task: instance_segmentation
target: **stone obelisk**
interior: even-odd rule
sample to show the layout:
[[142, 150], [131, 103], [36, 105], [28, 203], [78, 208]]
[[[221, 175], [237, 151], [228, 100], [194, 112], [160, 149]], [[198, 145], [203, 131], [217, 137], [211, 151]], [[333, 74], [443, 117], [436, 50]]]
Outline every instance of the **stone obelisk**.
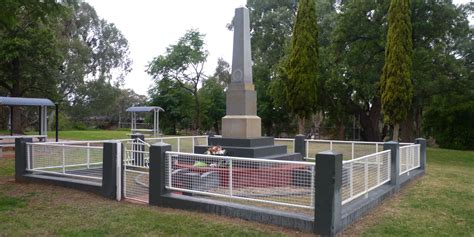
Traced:
[[222, 134], [224, 138], [254, 138], [261, 137], [261, 119], [256, 115], [257, 109], [256, 104], [257, 100], [255, 88], [252, 79], [251, 43], [250, 40], [250, 31], [249, 10], [243, 6], [235, 10], [234, 25], [233, 53], [232, 66], [232, 75], [231, 82], [226, 93], [226, 116], [222, 118]]

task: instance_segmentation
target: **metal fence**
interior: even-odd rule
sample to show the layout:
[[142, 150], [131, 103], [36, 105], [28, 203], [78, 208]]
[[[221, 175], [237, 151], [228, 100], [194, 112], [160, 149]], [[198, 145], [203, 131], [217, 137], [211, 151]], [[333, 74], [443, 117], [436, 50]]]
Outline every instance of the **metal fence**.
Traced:
[[276, 145], [286, 145], [287, 147], [287, 153], [293, 153], [294, 151], [295, 143], [295, 139], [287, 138], [275, 138], [274, 140]]
[[400, 175], [404, 174], [410, 171], [419, 167], [420, 167], [420, 145], [418, 144], [411, 144], [413, 145], [408, 145], [400, 147], [399, 151], [400, 161], [400, 170], [399, 168]]
[[63, 176], [94, 181], [100, 181], [102, 177], [103, 149], [103, 141], [97, 142], [78, 142], [56, 143], [27, 143], [27, 170], [39, 174], [46, 174]]
[[329, 150], [343, 154], [343, 159], [348, 160], [353, 159], [371, 154], [376, 153], [383, 150], [383, 142], [373, 142], [351, 141], [325, 140], [320, 140], [306, 139], [306, 157], [309, 159], [313, 159], [317, 153]]
[[150, 144], [140, 139], [135, 139], [133, 140], [129, 140], [124, 142], [124, 150], [125, 154], [123, 162], [124, 177], [123, 178], [123, 190], [125, 198], [137, 201], [142, 202], [148, 203], [149, 185], [148, 186], [149, 178], [149, 152]]
[[311, 209], [313, 209], [315, 164], [308, 162], [300, 162], [271, 160], [197, 154], [173, 152], [166, 152], [166, 188], [170, 190], [218, 198], [226, 198], [263, 203], [273, 205]]
[[391, 164], [391, 150], [384, 150], [386, 151], [379, 152], [347, 161], [343, 161], [342, 180], [342, 204], [349, 202], [363, 195], [367, 195], [368, 192], [382, 185], [390, 180]]
[[172, 137], [146, 138], [144, 142], [142, 139], [125, 140], [123, 141], [125, 153], [123, 166], [124, 170], [124, 194], [125, 198], [136, 201], [148, 203], [149, 185], [149, 159], [150, 155], [149, 150], [152, 143], [163, 142], [172, 145], [174, 151], [194, 152], [194, 145], [207, 145], [207, 136], [184, 136], [182, 137]]
[[129, 140], [124, 142], [123, 144], [125, 155], [123, 163], [125, 165], [128, 167], [133, 167], [148, 168], [149, 162], [149, 152], [150, 144], [140, 139], [136, 139], [132, 140]]
[[179, 152], [183, 152], [194, 153], [194, 146], [199, 145], [208, 145], [208, 136], [181, 136], [179, 137], [168, 137], [152, 138], [148, 138], [147, 137], [146, 142], [150, 143], [150, 144], [158, 142], [163, 142], [171, 145], [173, 150], [174, 151]]

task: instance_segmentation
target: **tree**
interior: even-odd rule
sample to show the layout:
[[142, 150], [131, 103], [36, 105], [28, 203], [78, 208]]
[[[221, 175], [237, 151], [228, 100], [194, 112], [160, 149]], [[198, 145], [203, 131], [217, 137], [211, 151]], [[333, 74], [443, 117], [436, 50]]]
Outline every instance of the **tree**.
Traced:
[[[381, 105], [379, 91], [380, 72], [382, 72], [385, 47], [386, 33], [386, 15], [389, 1], [359, 0], [361, 1], [348, 1], [342, 2], [339, 8], [340, 13], [336, 17], [334, 30], [331, 37], [331, 52], [330, 56], [331, 60], [330, 69], [332, 73], [327, 86], [330, 90], [331, 100], [330, 108], [334, 108], [334, 117], [343, 118], [348, 115], [354, 115], [360, 119], [360, 124], [363, 130], [361, 134], [364, 140], [375, 141], [380, 141], [382, 137], [380, 129], [381, 115]], [[340, 109], [333, 106], [342, 106]], [[341, 111], [345, 116], [341, 117]]]
[[222, 58], [218, 58], [217, 66], [215, 72], [213, 76], [218, 82], [221, 85], [225, 88], [227, 88], [231, 81], [231, 68], [229, 63], [227, 62]]
[[382, 108], [385, 120], [394, 125], [393, 132], [393, 140], [398, 141], [399, 125], [406, 117], [410, 108], [413, 96], [413, 87], [411, 78], [413, 47], [412, 40], [411, 7], [411, 0], [391, 0], [390, 7], [388, 13], [388, 31], [386, 48], [385, 53], [385, 63], [381, 78], [381, 88]]
[[299, 133], [304, 135], [304, 121], [313, 111], [313, 105], [317, 103], [316, 97], [317, 87], [318, 55], [318, 34], [316, 16], [316, 6], [314, 0], [301, 0], [299, 3], [298, 11], [294, 28], [290, 54], [288, 60], [287, 69], [288, 79], [285, 83], [287, 101], [290, 109], [294, 114], [298, 116], [299, 122]]
[[431, 102], [432, 105], [427, 108], [424, 117], [425, 131], [427, 135], [431, 135], [436, 139], [436, 143], [443, 148], [457, 149], [474, 150], [474, 80], [465, 78], [460, 80], [451, 80], [442, 82], [445, 89], [443, 94], [434, 95]]
[[250, 20], [252, 48], [253, 72], [253, 79], [257, 93], [257, 114], [262, 120], [262, 126], [264, 134], [271, 135], [276, 135], [275, 127], [283, 127], [287, 128], [291, 122], [286, 107], [282, 107], [274, 104], [274, 99], [269, 89], [271, 81], [276, 79], [278, 68], [280, 61], [285, 54], [287, 45], [291, 36], [296, 12], [296, 3], [292, 0], [268, 0], [264, 1], [258, 0], [247, 0], [247, 6], [250, 11]]
[[[0, 87], [4, 88], [8, 95], [14, 97], [20, 97], [28, 95], [47, 97], [54, 100], [58, 95], [56, 90], [57, 80], [56, 76], [62, 60], [58, 40], [55, 29], [60, 17], [64, 10], [62, 6], [52, 1], [47, 1], [43, 3], [35, 1], [6, 1], [0, 10]], [[13, 131], [17, 133], [22, 133], [21, 120], [19, 107], [14, 107], [13, 112], [14, 117], [13, 126]]]
[[[225, 116], [226, 112], [226, 97], [224, 89], [225, 89], [224, 85], [219, 84], [222, 81], [215, 77], [212, 77], [204, 81], [202, 88], [200, 88], [199, 92], [200, 100], [202, 103], [202, 128], [206, 130], [214, 129], [215, 133], [219, 134], [220, 123], [221, 119]], [[218, 66], [216, 70], [220, 67]]]
[[165, 54], [154, 58], [152, 62], [149, 64], [147, 72], [154, 78], [157, 83], [161, 80], [166, 79], [174, 80], [180, 87], [192, 95], [194, 98], [195, 119], [194, 128], [198, 131], [201, 124], [200, 120], [201, 116], [201, 112], [198, 91], [198, 86], [202, 80], [206, 78], [203, 71], [204, 66], [209, 52], [204, 47], [204, 35], [193, 29], [186, 32], [184, 36], [179, 39], [177, 43], [168, 47]]
[[160, 125], [165, 134], [177, 134], [179, 129], [185, 129], [190, 128], [192, 120], [195, 116], [193, 113], [193, 97], [186, 88], [185, 90], [176, 80], [164, 78], [156, 82], [156, 85], [149, 92], [151, 99], [150, 104], [154, 106], [160, 106], [166, 111], [160, 114]]
[[93, 7], [84, 2], [78, 2], [73, 0], [66, 3], [70, 13], [62, 20], [61, 41], [63, 48], [64, 61], [58, 76], [60, 80], [59, 91], [62, 96], [63, 101], [69, 102], [73, 102], [74, 98], [81, 95], [76, 94], [86, 84], [86, 79], [91, 80], [101, 80], [115, 86], [122, 85], [125, 75], [130, 71], [131, 61], [129, 57], [129, 49], [127, 40], [116, 26], [99, 17]]

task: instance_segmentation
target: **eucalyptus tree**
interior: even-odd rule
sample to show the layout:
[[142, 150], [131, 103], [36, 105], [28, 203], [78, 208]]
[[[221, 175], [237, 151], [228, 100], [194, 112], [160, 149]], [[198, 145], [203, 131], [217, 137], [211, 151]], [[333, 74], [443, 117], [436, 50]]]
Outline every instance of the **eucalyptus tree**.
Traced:
[[194, 107], [195, 111], [194, 128], [198, 131], [201, 124], [200, 120], [201, 116], [200, 102], [198, 92], [200, 83], [206, 78], [203, 69], [209, 52], [205, 49], [204, 39], [204, 35], [198, 31], [193, 29], [188, 31], [178, 40], [177, 44], [173, 44], [168, 47], [165, 54], [155, 57], [151, 63], [149, 64], [147, 72], [152, 75], [156, 83], [164, 79], [174, 80], [180, 87], [189, 93], [194, 97]]
[[[58, 81], [56, 77], [57, 73], [62, 61], [59, 40], [55, 28], [65, 10], [64, 7], [54, 1], [47, 1], [43, 2], [33, 1], [8, 1], [3, 2], [0, 11], [0, 85], [7, 94], [6, 95], [14, 97], [31, 96], [40, 96], [55, 99], [57, 96], [56, 86]], [[14, 116], [13, 127], [14, 132], [18, 133], [22, 132], [20, 113], [19, 107], [14, 107], [13, 112]]]

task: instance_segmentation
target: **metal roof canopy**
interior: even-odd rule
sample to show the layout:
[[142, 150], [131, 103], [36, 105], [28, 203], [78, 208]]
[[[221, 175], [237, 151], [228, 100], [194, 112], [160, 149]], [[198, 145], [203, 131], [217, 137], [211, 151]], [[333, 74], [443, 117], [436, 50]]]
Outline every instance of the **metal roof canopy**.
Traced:
[[161, 107], [155, 106], [133, 106], [131, 107], [130, 107], [125, 111], [130, 112], [143, 112], [160, 111], [164, 111]]
[[[164, 111], [161, 107], [155, 106], [131, 106], [133, 107], [129, 107], [126, 111], [132, 113], [131, 120], [131, 130], [133, 135], [137, 132], [147, 132], [145, 131], [153, 132], [153, 136], [155, 136], [159, 135], [159, 113], [160, 111]], [[140, 113], [141, 112], [153, 112], [153, 129], [149, 130], [150, 129], [137, 129], [137, 118], [136, 113]]]
[[47, 129], [48, 125], [47, 121], [48, 117], [47, 112], [47, 106], [55, 106], [55, 113], [56, 119], [55, 123], [56, 129], [56, 142], [59, 139], [58, 134], [58, 105], [54, 104], [51, 100], [43, 98], [35, 98], [13, 97], [0, 97], [0, 106], [8, 106], [10, 109], [9, 123], [10, 129], [10, 135], [13, 136], [13, 122], [14, 120], [12, 111], [13, 107], [20, 106], [32, 106], [39, 107], [39, 135], [46, 136], [47, 138]]
[[51, 100], [42, 98], [33, 98], [13, 97], [0, 97], [0, 105], [7, 106], [55, 106], [55, 105]]

